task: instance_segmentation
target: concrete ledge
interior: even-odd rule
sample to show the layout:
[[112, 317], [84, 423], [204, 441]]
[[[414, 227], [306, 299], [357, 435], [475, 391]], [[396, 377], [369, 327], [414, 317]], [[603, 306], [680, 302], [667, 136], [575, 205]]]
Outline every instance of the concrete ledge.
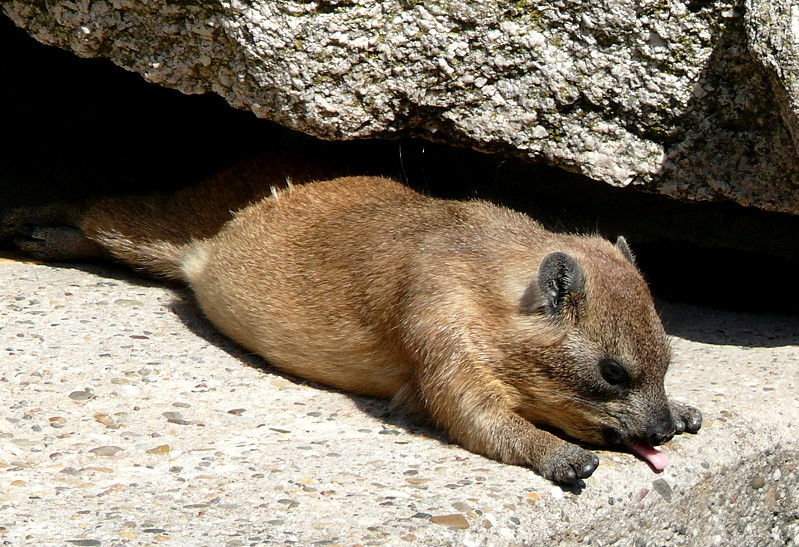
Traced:
[[276, 373], [217, 334], [180, 294], [110, 266], [57, 267], [0, 257], [0, 513], [0, 540], [12, 545], [243, 545], [289, 543], [304, 545], [517, 545], [521, 544], [666, 545], [799, 545], [799, 452], [795, 435], [799, 406], [799, 317], [738, 314], [675, 304], [664, 304], [666, 326], [674, 338], [675, 361], [668, 379], [669, 392], [702, 408], [706, 424], [697, 436], [680, 436], [664, 448], [672, 464], [659, 476], [629, 454], [600, 451], [601, 466], [582, 488], [567, 492], [523, 468], [503, 465], [450, 445], [436, 430], [388, 411], [386, 403], [319, 388]]

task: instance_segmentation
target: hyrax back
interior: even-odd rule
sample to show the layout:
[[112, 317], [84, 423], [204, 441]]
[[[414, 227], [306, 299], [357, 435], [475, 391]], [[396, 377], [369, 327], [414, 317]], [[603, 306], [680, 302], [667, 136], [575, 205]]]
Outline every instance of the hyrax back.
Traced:
[[576, 439], [595, 444], [627, 443], [630, 447], [660, 445], [678, 431], [698, 429], [701, 418], [694, 409], [670, 407], [662, 383], [669, 361], [669, 345], [648, 291], [623, 240], [616, 247], [602, 238], [553, 234], [525, 216], [482, 202], [455, 202], [428, 198], [385, 178], [351, 177], [295, 187], [241, 210], [215, 237], [194, 243], [183, 257], [182, 270], [205, 313], [224, 333], [287, 372], [345, 390], [398, 400], [420, 410], [467, 448], [505, 462], [529, 465], [551, 479], [570, 482], [591, 474], [599, 462], [594, 455], [535, 427], [533, 423], [557, 427]]
[[[232, 170], [174, 198], [105, 198], [72, 208], [51, 207], [37, 211], [17, 211], [0, 219], [0, 238], [8, 236], [41, 258], [98, 255], [112, 256], [152, 275], [182, 278], [191, 285], [204, 312], [221, 331], [276, 366], [295, 375], [349, 391], [391, 399], [419, 410], [466, 448], [504, 462], [528, 465], [552, 480], [570, 482], [589, 476], [599, 463], [596, 456], [533, 425], [556, 427], [577, 441], [601, 445], [624, 444], [658, 468], [666, 464], [652, 446], [668, 441], [674, 433], [699, 430], [702, 414], [690, 407], [668, 403], [662, 382], [669, 362], [669, 346], [646, 287], [622, 238], [614, 245], [601, 238], [550, 233], [526, 216], [483, 202], [444, 201], [423, 196], [391, 180], [371, 177], [338, 178], [269, 191], [285, 168], [305, 164], [268, 157], [276, 169]], [[320, 169], [294, 175], [294, 181], [318, 180]]]

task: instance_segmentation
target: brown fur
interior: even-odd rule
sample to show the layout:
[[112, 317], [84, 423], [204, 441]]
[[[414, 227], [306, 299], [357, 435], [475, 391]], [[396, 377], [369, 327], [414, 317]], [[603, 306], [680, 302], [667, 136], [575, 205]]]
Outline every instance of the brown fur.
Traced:
[[[581, 441], [599, 445], [628, 441], [657, 444], [684, 430], [697, 431], [702, 417], [694, 408], [668, 404], [662, 383], [669, 361], [669, 346], [646, 286], [622, 240], [616, 246], [598, 237], [556, 234], [548, 231], [527, 216], [480, 201], [458, 202], [429, 198], [388, 179], [373, 177], [323, 178], [324, 168], [290, 170], [298, 163], [269, 155], [270, 169], [235, 168], [173, 197], [103, 198], [62, 214], [64, 222], [81, 228], [68, 237], [87, 241], [120, 260], [152, 274], [185, 280], [193, 289], [204, 312], [222, 332], [286, 372], [348, 391], [391, 399], [422, 412], [464, 447], [504, 462], [527, 465], [553, 480], [573, 482], [592, 473], [598, 462], [596, 456], [533, 425], [550, 425]], [[630, 381], [622, 387], [607, 383], [598, 364], [608, 357], [624, 365]], [[30, 230], [18, 240], [21, 247], [47, 256], [47, 241]], [[18, 213], [8, 225], [22, 224]], [[285, 186], [287, 175], [298, 184]]]

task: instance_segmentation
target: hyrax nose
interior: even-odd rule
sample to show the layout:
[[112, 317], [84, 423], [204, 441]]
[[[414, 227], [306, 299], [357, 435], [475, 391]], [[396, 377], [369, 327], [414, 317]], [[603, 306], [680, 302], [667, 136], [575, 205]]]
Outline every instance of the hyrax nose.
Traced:
[[669, 416], [661, 419], [655, 424], [649, 435], [649, 441], [654, 446], [661, 445], [672, 439], [676, 432], [676, 428], [672, 418]]

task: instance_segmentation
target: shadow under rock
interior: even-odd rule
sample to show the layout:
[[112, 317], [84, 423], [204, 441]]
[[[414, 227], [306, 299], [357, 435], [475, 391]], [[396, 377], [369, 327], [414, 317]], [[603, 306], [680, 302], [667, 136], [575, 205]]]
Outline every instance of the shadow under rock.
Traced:
[[658, 301], [656, 304], [664, 326], [669, 335], [698, 342], [717, 345], [772, 348], [788, 346], [799, 346], [799, 315], [771, 313], [757, 313], [737, 312], [697, 306], [689, 304]]
[[0, 260], [6, 260], [18, 262], [44, 265], [51, 268], [80, 271], [91, 274], [105, 281], [118, 281], [137, 286], [150, 288], [157, 287], [170, 287], [174, 290], [183, 288], [176, 284], [154, 279], [140, 275], [134, 271], [122, 265], [102, 259], [81, 261], [82, 262], [52, 262], [35, 259], [20, 251], [11, 249], [0, 248]]

